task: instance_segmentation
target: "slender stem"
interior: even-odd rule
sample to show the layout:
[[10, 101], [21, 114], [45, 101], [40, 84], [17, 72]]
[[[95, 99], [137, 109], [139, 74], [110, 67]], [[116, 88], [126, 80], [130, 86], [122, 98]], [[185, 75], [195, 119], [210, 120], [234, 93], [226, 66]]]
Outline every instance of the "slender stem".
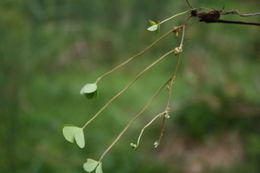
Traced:
[[168, 18], [167, 18], [164, 20], [158, 23], [161, 24], [162, 24], [174, 18], [187, 13], [191, 11], [192, 10], [194, 9], [190, 9], [188, 10], [187, 10], [183, 12], [176, 14]]
[[97, 78], [96, 83], [98, 83], [101, 79], [117, 70], [125, 65], [136, 58], [136, 57], [140, 56], [150, 49], [154, 46], [160, 41], [162, 40], [172, 32], [172, 28], [171, 30], [167, 32], [160, 37], [151, 44], [144, 49], [139, 52], [131, 57], [129, 58], [125, 61], [115, 67], [109, 71], [103, 74], [99, 77]]
[[235, 24], [250, 25], [260, 26], [260, 23], [258, 22], [252, 22], [238, 21], [224, 20], [219, 20], [221, 19], [217, 20], [208, 21], [205, 23], [220, 23]]
[[[171, 102], [172, 98], [172, 86], [174, 81], [175, 81], [177, 73], [179, 68], [180, 62], [180, 54], [178, 54], [177, 57], [177, 64], [173, 74], [172, 78], [170, 82], [169, 89], [169, 93], [168, 102], [166, 108], [166, 109], [170, 109]], [[179, 47], [182, 49], [184, 45], [183, 42], [184, 44], [185, 30], [185, 25], [182, 25], [182, 34], [181, 41]]]
[[171, 80], [169, 84], [169, 93], [168, 100], [166, 108], [166, 110], [170, 111], [171, 104], [172, 98], [172, 86], [175, 80], [176, 80], [176, 76], [179, 68], [180, 62], [180, 55], [178, 55], [177, 58], [177, 62], [176, 67], [172, 76]]
[[161, 125], [161, 128], [159, 137], [157, 141], [157, 144], [159, 144], [155, 147], [159, 147], [157, 146], [160, 145], [162, 138], [164, 134], [165, 126], [165, 122], [166, 118], [164, 115], [163, 117]]
[[165, 58], [165, 57], [174, 52], [174, 50], [172, 50], [166, 53], [162, 56], [149, 65], [143, 70], [138, 74], [135, 77], [130, 83], [117, 94], [110, 99], [94, 116], [84, 124], [82, 128], [84, 129], [89, 123], [90, 123], [103, 111], [117, 98], [121, 95], [133, 85], [143, 74], [155, 65]]
[[191, 8], [192, 9], [193, 8], [189, 1], [190, 0], [186, 0], [186, 2], [190, 9]]
[[154, 121], [166, 113], [165, 111], [163, 112], [162, 112], [158, 114], [144, 126], [141, 131], [139, 135], [137, 140], [136, 147], [138, 147], [140, 143], [141, 138], [145, 129], [151, 125]]
[[[141, 138], [145, 129], [151, 125], [154, 121], [163, 115], [164, 115], [163, 118], [163, 123], [162, 127], [164, 130], [164, 126], [165, 116], [170, 110], [169, 111], [169, 106], [171, 98], [172, 93], [171, 90], [173, 89], [169, 88], [169, 95], [167, 105], [165, 109], [162, 113], [160, 113], [157, 115], [144, 126], [139, 134], [136, 144], [136, 145], [135, 149], [136, 148], [139, 146]], [[178, 61], [176, 65], [176, 67], [168, 83], [166, 84], [171, 87], [172, 87], [173, 81], [174, 81], [176, 77], [176, 73], [177, 73], [180, 61], [179, 54], [178, 57]], [[162, 129], [160, 135], [158, 142], [157, 140], [158, 143], [158, 145], [161, 139], [163, 134]]]
[[[177, 73], [179, 69], [180, 63], [180, 54], [178, 54], [177, 59], [177, 63], [174, 71], [168, 86], [169, 90], [168, 95], [168, 99], [167, 104], [165, 110], [165, 111], [170, 112], [171, 112], [172, 98], [173, 97], [172, 92], [172, 87], [174, 83], [174, 82], [176, 79]], [[165, 124], [166, 116], [163, 116], [161, 127], [160, 133], [159, 137], [157, 141], [158, 145], [157, 146], [159, 145], [161, 141], [164, 134]], [[186, 24], [182, 26], [182, 36], [180, 44], [181, 49], [183, 46], [183, 45], [185, 34], [185, 28]], [[187, 23], [186, 21], [185, 23]]]
[[185, 27], [187, 26], [183, 25], [182, 26], [182, 35], [180, 45], [181, 48], [183, 48], [183, 44], [185, 35]]
[[220, 13], [222, 14], [220, 15], [225, 15], [234, 14], [238, 15], [242, 17], [248, 17], [260, 15], [260, 12], [250, 13], [244, 14], [246, 13], [242, 14], [244, 13], [240, 13], [237, 11], [224, 11]]
[[[175, 69], [173, 73], [170, 81], [168, 85], [168, 90], [169, 88], [168, 95], [168, 99], [167, 104], [165, 108], [165, 112], [169, 113], [170, 111], [171, 113], [172, 97], [173, 97], [172, 94], [172, 87], [174, 83], [175, 79], [176, 81], [176, 76], [179, 68], [180, 62], [180, 55], [178, 55], [177, 58], [177, 63]], [[166, 116], [163, 116], [160, 132], [160, 133], [159, 137], [157, 141], [158, 145], [159, 145], [164, 134], [165, 124]]]
[[108, 147], [103, 153], [100, 157], [99, 159], [100, 163], [104, 157], [111, 149], [119, 140], [122, 136], [136, 120], [140, 117], [151, 104], [168, 83], [171, 79], [168, 79], [167, 82], [166, 82], [158, 89], [156, 91], [151, 98], [145, 105], [141, 110], [141, 111], [137, 113], [125, 127], [119, 134], [115, 139]]

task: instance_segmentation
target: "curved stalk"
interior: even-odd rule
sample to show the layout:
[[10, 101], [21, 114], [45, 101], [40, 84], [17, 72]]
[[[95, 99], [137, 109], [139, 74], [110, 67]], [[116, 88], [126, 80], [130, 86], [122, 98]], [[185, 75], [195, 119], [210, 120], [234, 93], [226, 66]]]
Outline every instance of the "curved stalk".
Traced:
[[160, 37], [147, 47], [146, 48], [142, 50], [138, 53], [129, 58], [125, 61], [115, 67], [109, 71], [105, 73], [98, 77], [95, 83], [98, 83], [101, 79], [105, 77], [122, 67], [127, 64], [131, 61], [140, 56], [146, 52], [154, 46], [159, 42], [169, 35], [172, 31], [172, 28], [171, 30], [167, 32]]
[[164, 89], [171, 79], [171, 78], [166, 81], [168, 82], [166, 82], [158, 89], [157, 90], [153, 95], [151, 98], [141, 110], [141, 111], [137, 113], [125, 127], [119, 134], [116, 138], [108, 147], [103, 153], [100, 157], [99, 159], [100, 163], [104, 157], [111, 149], [119, 140], [122, 136], [136, 120], [140, 117], [151, 104], [154, 100], [159, 94], [162, 90], [163, 89]]
[[98, 115], [102, 112], [117, 98], [121, 95], [133, 85], [144, 73], [150, 69], [155, 65], [164, 59], [165, 57], [174, 52], [174, 50], [172, 50], [166, 53], [162, 56], [156, 60], [148, 66], [138, 74], [135, 77], [130, 83], [117, 94], [108, 101], [94, 116], [84, 124], [82, 128], [84, 129], [84, 128], [96, 118], [97, 118]]
[[139, 146], [141, 138], [145, 129], [151, 125], [154, 121], [166, 113], [167, 112], [163, 112], [158, 114], [157, 114], [154, 118], [147, 123], [142, 129], [139, 135], [136, 143], [136, 147], [134, 148], [137, 148]]

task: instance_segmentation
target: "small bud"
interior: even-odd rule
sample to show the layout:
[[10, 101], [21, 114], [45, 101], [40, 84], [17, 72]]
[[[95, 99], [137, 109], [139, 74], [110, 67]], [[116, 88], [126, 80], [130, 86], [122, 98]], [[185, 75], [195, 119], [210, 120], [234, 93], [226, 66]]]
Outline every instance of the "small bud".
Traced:
[[170, 117], [169, 113], [168, 112], [164, 115], [165, 117], [165, 118], [169, 119]]
[[155, 141], [153, 145], [154, 145], [154, 148], [157, 148], [159, 146], [159, 142], [157, 141]]
[[166, 90], [170, 90], [170, 86], [171, 88], [170, 84], [167, 84], [166, 88], [168, 89]]
[[155, 21], [151, 20], [149, 20], [150, 25], [157, 25], [157, 23]]
[[138, 148], [137, 147], [137, 145], [133, 143], [130, 143], [130, 146], [134, 149]]
[[181, 53], [183, 52], [181, 51], [183, 51], [181, 46], [179, 47], [177, 47], [173, 50], [175, 55], [177, 55]]
[[181, 27], [174, 27], [173, 32], [175, 35], [175, 37], [178, 37], [179, 36], [180, 28]]

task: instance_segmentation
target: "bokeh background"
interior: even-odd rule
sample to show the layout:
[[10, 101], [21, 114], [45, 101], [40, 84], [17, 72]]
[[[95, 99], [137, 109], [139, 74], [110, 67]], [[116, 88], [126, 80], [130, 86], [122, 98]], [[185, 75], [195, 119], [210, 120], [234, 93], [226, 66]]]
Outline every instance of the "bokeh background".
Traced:
[[[171, 36], [162, 42], [151, 51], [100, 82], [98, 99], [88, 100], [78, 93], [85, 83], [94, 81], [100, 75], [148, 45], [160, 35], [146, 31], [149, 19], [160, 20], [188, 8], [183, 0], [49, 0], [0, 0], [0, 158], [0, 173], [83, 173], [82, 164], [86, 158], [98, 158], [123, 127], [146, 102], [155, 90], [169, 77], [176, 62], [175, 56], [170, 56], [147, 73], [123, 96], [116, 101], [92, 124], [85, 130], [86, 148], [82, 150], [64, 140], [61, 131], [63, 124], [83, 125], [85, 121], [131, 80], [135, 74], [162, 54], [178, 45], [179, 40]], [[159, 148], [153, 149], [153, 143], [158, 137], [160, 129], [160, 120], [153, 124], [145, 133], [139, 149], [133, 152], [128, 143], [134, 142], [142, 126], [156, 114], [163, 110], [167, 99], [166, 90], [161, 95], [107, 156], [104, 160], [103, 167], [105, 173], [160, 173], [260, 173], [260, 167], [260, 42], [260, 27], [222, 24], [204, 24], [191, 19], [187, 30], [181, 67], [174, 88], [174, 110], [166, 124], [165, 136]], [[239, 0], [233, 1], [217, 0], [190, 0], [193, 6], [230, 10], [236, 9], [243, 13], [260, 11], [260, 0]], [[181, 17], [162, 26], [161, 33], [183, 22], [184, 17]], [[259, 17], [251, 17], [243, 20], [259, 21]], [[233, 16], [227, 18], [241, 20], [241, 17]]]

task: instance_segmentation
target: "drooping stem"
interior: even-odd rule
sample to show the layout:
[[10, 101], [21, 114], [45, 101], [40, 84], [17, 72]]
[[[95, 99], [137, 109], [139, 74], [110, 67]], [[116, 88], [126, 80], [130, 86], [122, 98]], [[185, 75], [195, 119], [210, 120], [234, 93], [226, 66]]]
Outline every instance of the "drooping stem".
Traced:
[[[173, 91], [172, 87], [176, 79], [177, 74], [180, 64], [180, 55], [178, 55], [177, 58], [177, 62], [176, 67], [169, 83], [168, 88], [169, 89], [168, 94], [168, 99], [167, 104], [165, 110], [168, 113], [172, 111], [171, 104], [172, 106], [172, 96], [173, 98], [172, 89]], [[164, 134], [165, 124], [166, 116], [163, 116], [159, 137], [157, 141], [155, 142], [157, 142], [157, 146], [159, 145], [161, 141]]]
[[[172, 87], [176, 79], [177, 73], [179, 69], [180, 63], [180, 54], [178, 54], [177, 57], [177, 63], [174, 71], [168, 86], [169, 91], [168, 92], [168, 99], [167, 104], [165, 109], [168, 113], [172, 111], [171, 104], [172, 106], [172, 99], [173, 95], [172, 93], [173, 87]], [[157, 142], [157, 146], [156, 146], [157, 148], [159, 144], [160, 145], [162, 138], [164, 134], [165, 125], [166, 117], [166, 116], [161, 117], [163, 118], [162, 120], [160, 132], [158, 140], [155, 142]], [[182, 28], [182, 35], [180, 45], [181, 49], [182, 49], [184, 41], [185, 33], [185, 26], [187, 25], [183, 25]]]
[[158, 140], [155, 142], [157, 142], [157, 146], [155, 147], [158, 147], [159, 146], [164, 135], [165, 126], [166, 116], [165, 117], [164, 115], [162, 120], [160, 132]]
[[136, 147], [137, 148], [139, 146], [141, 138], [145, 129], [151, 125], [154, 121], [164, 115], [166, 112], [165, 111], [158, 114], [153, 118], [151, 119], [153, 120], [151, 120], [142, 128], [137, 140]]
[[182, 35], [180, 45], [181, 48], [183, 48], [184, 39], [185, 35], [185, 29], [186, 25], [182, 25]]
[[140, 56], [146, 52], [153, 47], [159, 42], [169, 35], [172, 31], [172, 28], [171, 30], [167, 32], [160, 37], [147, 47], [136, 54], [129, 58], [125, 61], [115, 67], [109, 71], [103, 74], [97, 78], [96, 83], [97, 83], [103, 78], [114, 72], [120, 68], [127, 64], [131, 61]]
[[166, 82], [158, 89], [156, 91], [151, 98], [145, 105], [141, 110], [141, 111], [136, 114], [125, 127], [119, 134], [115, 139], [108, 147], [103, 153], [100, 157], [99, 159], [100, 163], [104, 157], [111, 149], [119, 140], [122, 136], [136, 120], [140, 117], [151, 104], [159, 94], [165, 87], [169, 82], [171, 79], [171, 78], [166, 81], [168, 82]]
[[185, 14], [195, 9], [190, 9], [183, 12], [179, 13], [178, 13], [168, 18], [167, 18], [157, 24], [162, 24], [172, 19]]
[[190, 9], [191, 8], [192, 9], [193, 8], [189, 1], [190, 0], [186, 0], [186, 2]]
[[93, 117], [84, 124], [82, 128], [84, 129], [84, 128], [96, 118], [97, 118], [98, 115], [103, 111], [117, 98], [130, 88], [143, 74], [154, 66], [161, 61], [170, 54], [174, 52], [174, 50], [170, 50], [172, 51], [169, 51], [163, 55], [159, 58], [149, 65], [143, 70], [138, 74], [135, 77], [130, 83], [117, 94], [110, 99], [94, 116], [93, 114]]
[[[163, 129], [164, 131], [165, 118], [168, 114], [170, 110], [169, 106], [171, 98], [172, 98], [172, 94], [171, 90], [173, 89], [169, 88], [169, 94], [167, 104], [164, 111], [161, 113], [157, 115], [144, 126], [141, 131], [138, 137], [137, 141], [135, 145], [135, 149], [136, 148], [139, 146], [141, 138], [145, 129], [151, 125], [154, 121], [163, 115], [163, 119], [162, 128], [159, 139], [157, 140], [158, 146], [163, 135], [163, 133], [162, 131]], [[173, 83], [174, 80], [175, 82], [177, 72], [179, 67], [180, 62], [180, 58], [178, 54], [177, 57], [177, 63], [173, 73], [168, 83], [167, 82], [167, 87], [172, 87]]]

